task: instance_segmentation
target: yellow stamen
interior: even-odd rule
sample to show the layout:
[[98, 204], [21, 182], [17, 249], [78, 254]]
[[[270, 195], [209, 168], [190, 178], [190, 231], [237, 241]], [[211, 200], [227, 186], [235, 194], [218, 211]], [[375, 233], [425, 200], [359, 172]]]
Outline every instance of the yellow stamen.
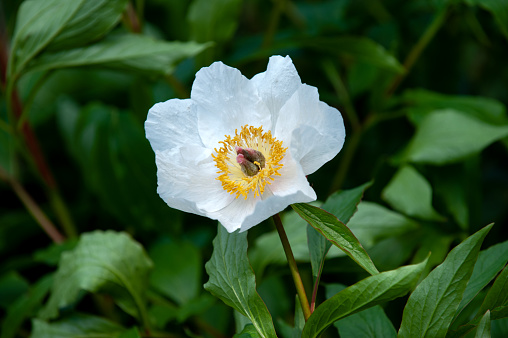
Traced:
[[[283, 165], [281, 161], [287, 149], [282, 147], [282, 141], [278, 141], [271, 135], [271, 131], [263, 132], [262, 126], [258, 128], [247, 125], [241, 127], [240, 134], [237, 129], [233, 138], [229, 135], [225, 135], [225, 140], [218, 142], [223, 145], [218, 149], [214, 149], [216, 154], [212, 154], [220, 175], [216, 179], [221, 181], [223, 189], [232, 194], [236, 194], [237, 199], [241, 194], [246, 199], [251, 190], [254, 192], [254, 197], [262, 196], [266, 184], [270, 184], [274, 180], [274, 176], [280, 176], [279, 170]], [[243, 173], [240, 164], [236, 161], [237, 154], [235, 150], [236, 146], [243, 148], [248, 148], [256, 150], [262, 153], [266, 161], [265, 165], [262, 169], [259, 163], [254, 162], [260, 169], [258, 173], [252, 176], [248, 176]]]

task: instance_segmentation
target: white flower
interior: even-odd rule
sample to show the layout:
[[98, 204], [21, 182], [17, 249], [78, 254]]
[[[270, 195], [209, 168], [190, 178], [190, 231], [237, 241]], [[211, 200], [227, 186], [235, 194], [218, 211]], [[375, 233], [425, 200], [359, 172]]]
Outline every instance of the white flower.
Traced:
[[149, 111], [145, 125], [146, 133], [156, 156], [159, 195], [170, 207], [218, 220], [230, 232], [240, 229], [244, 231], [286, 208], [290, 204], [314, 201], [317, 197], [306, 177], [335, 156], [343, 146], [345, 135], [343, 120], [339, 111], [320, 101], [316, 88], [302, 83], [290, 57], [272, 56], [269, 61], [267, 70], [249, 80], [236, 69], [217, 62], [198, 71], [192, 87], [191, 98], [183, 100], [173, 99], [154, 105]]

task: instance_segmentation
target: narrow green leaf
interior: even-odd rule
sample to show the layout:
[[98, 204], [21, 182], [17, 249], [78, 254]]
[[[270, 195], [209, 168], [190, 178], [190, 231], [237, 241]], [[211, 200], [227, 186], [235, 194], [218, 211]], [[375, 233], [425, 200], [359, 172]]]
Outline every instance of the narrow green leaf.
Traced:
[[83, 314], [75, 314], [58, 321], [50, 323], [44, 321], [36, 318], [32, 322], [32, 331], [31, 338], [95, 338], [99, 337], [108, 338], [119, 338], [127, 330], [120, 325], [100, 317]]
[[479, 152], [492, 143], [504, 137], [508, 136], [508, 125], [491, 125], [452, 109], [438, 110], [426, 116], [419, 125], [415, 135], [404, 152], [402, 159], [406, 161], [417, 163], [423, 163], [441, 165], [458, 161], [466, 157]]
[[[149, 255], [155, 265], [150, 275], [150, 285], [163, 294], [175, 300], [180, 304], [187, 302], [198, 296], [201, 286], [201, 276], [202, 262], [200, 252], [195, 246], [188, 242], [172, 242], [168, 243], [158, 243], [149, 250]], [[185, 257], [185, 260], [178, 259], [178, 257]]]
[[250, 319], [259, 334], [263, 337], [276, 337], [275, 331], [271, 316], [263, 301], [256, 290], [255, 277], [247, 257], [247, 232], [240, 233], [236, 232], [229, 234], [223, 226], [219, 223], [218, 228], [218, 233], [213, 242], [214, 249], [210, 260], [206, 263], [205, 268], [210, 278], [208, 282], [204, 285], [205, 289], [220, 299], [226, 304], [232, 307], [243, 315]]
[[194, 0], [190, 6], [187, 19], [189, 23], [191, 32], [192, 39], [199, 42], [213, 41], [222, 42], [229, 40], [235, 32], [238, 24], [238, 18], [243, 0]]
[[344, 318], [334, 323], [334, 325], [338, 330], [341, 338], [397, 338], [397, 333], [392, 323], [385, 313], [381, 306], [377, 305]]
[[[322, 206], [322, 209], [329, 212], [334, 215], [346, 225], [357, 209], [357, 206], [363, 196], [364, 191], [373, 183], [371, 181], [356, 188], [333, 193]], [[319, 277], [326, 255], [331, 247], [331, 243], [317, 231], [310, 226], [307, 226], [307, 234], [310, 259], [314, 280]]]
[[253, 324], [246, 324], [242, 331], [239, 333], [234, 335], [233, 338], [256, 338], [261, 337], [256, 330], [256, 329]]
[[506, 266], [496, 279], [492, 286], [488, 292], [477, 314], [485, 313], [488, 309], [492, 310], [500, 306], [508, 305], [508, 266]]
[[478, 326], [475, 336], [475, 338], [489, 338], [491, 337], [490, 332], [491, 323], [490, 322], [490, 311], [487, 311], [482, 318]]
[[321, 304], [312, 314], [305, 325], [302, 337], [306, 338], [313, 337], [318, 337], [325, 329], [336, 321], [350, 315], [374, 306], [403, 296], [413, 289], [417, 282], [422, 271], [426, 264], [426, 261], [416, 265], [405, 266], [395, 270], [380, 273], [369, 277], [341, 291]]
[[333, 38], [319, 37], [300, 41], [301, 44], [307, 47], [338, 54], [347, 57], [355, 59], [367, 63], [398, 73], [404, 72], [404, 67], [399, 63], [397, 59], [382, 46], [368, 38], [364, 37], [343, 36], [341, 37]]
[[143, 321], [147, 321], [143, 299], [143, 294], [146, 288], [148, 273], [153, 265], [141, 246], [125, 233], [118, 233], [111, 231], [96, 231], [91, 233], [86, 233], [81, 236], [77, 246], [74, 250], [63, 253], [55, 276], [50, 298], [40, 314], [43, 319], [49, 319], [57, 317], [60, 308], [67, 306], [75, 302], [81, 289], [91, 292], [103, 292], [112, 296], [121, 308], [133, 316], [139, 316]]
[[43, 300], [49, 291], [53, 282], [53, 275], [47, 275], [41, 279], [28, 290], [29, 291], [19, 298], [8, 308], [6, 317], [4, 319], [0, 334], [0, 338], [15, 338], [17, 332], [23, 323], [25, 319], [29, 318], [42, 303]]
[[23, 2], [19, 9], [11, 53], [9, 71], [10, 76], [21, 73], [28, 62], [34, 58], [44, 49], [61, 49], [85, 45], [103, 36], [118, 22], [128, 0], [98, 0], [94, 1], [78, 0], [73, 1], [65, 0], [49, 0], [45, 1], [29, 0]]
[[295, 301], [295, 317], [294, 321], [295, 321], [293, 333], [293, 338], [300, 338], [302, 335], [303, 330], [306, 322], [304, 316], [299, 297], [296, 294]]
[[405, 165], [399, 169], [383, 191], [382, 194], [383, 199], [389, 203], [393, 208], [407, 215], [420, 218], [426, 220], [443, 220], [442, 216], [438, 214], [432, 206], [432, 188], [429, 182], [415, 169], [409, 165]]
[[378, 273], [378, 271], [367, 253], [358, 240], [348, 228], [333, 215], [319, 208], [306, 204], [293, 204], [292, 207], [299, 215], [324, 236], [343, 251], [368, 272], [373, 275]]
[[478, 293], [481, 290], [503, 269], [508, 261], [508, 241], [494, 245], [487, 249], [480, 252], [472, 274], [465, 290], [460, 304], [458, 308], [460, 312]]
[[479, 253], [482, 242], [493, 225], [489, 225], [465, 240], [450, 252], [444, 262], [433, 270], [419, 285], [411, 295], [404, 309], [402, 323], [399, 332], [399, 337], [427, 336], [432, 337], [444, 337], [462, 298]]
[[194, 56], [211, 45], [192, 42], [170, 42], [154, 39], [148, 36], [133, 34], [114, 34], [94, 44], [74, 49], [52, 53], [46, 53], [29, 65], [29, 70], [45, 70], [84, 66], [96, 66], [142, 72], [144, 74], [166, 75], [172, 73], [177, 63], [188, 57]]

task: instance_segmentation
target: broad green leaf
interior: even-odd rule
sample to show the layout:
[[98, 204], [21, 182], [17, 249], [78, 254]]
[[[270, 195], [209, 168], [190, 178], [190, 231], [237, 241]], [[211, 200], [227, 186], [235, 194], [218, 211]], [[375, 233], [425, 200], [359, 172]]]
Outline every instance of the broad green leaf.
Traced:
[[109, 338], [119, 338], [127, 330], [120, 325], [100, 317], [84, 314], [75, 314], [58, 321], [49, 323], [36, 318], [32, 322], [32, 331], [31, 338], [94, 338], [98, 337]]
[[442, 216], [437, 213], [432, 206], [432, 188], [428, 181], [415, 169], [409, 165], [405, 165], [399, 169], [383, 191], [382, 194], [383, 199], [389, 203], [393, 208], [407, 215], [427, 220], [443, 220]]
[[415, 263], [420, 261], [426, 257], [431, 253], [426, 268], [422, 274], [422, 279], [427, 276], [431, 269], [443, 262], [450, 250], [450, 246], [457, 237], [432, 227], [422, 227], [421, 231], [415, 234], [417, 237], [419, 246], [411, 261]]
[[397, 333], [393, 325], [385, 313], [381, 306], [378, 305], [367, 309], [344, 318], [334, 323], [334, 325], [338, 330], [341, 338], [384, 338], [397, 337]]
[[59, 244], [53, 244], [43, 249], [34, 252], [33, 257], [34, 261], [38, 262], [42, 262], [51, 266], [56, 266], [58, 263], [63, 252], [71, 250], [75, 248], [77, 244], [77, 239], [69, 239], [64, 242]]
[[321, 304], [312, 314], [305, 325], [302, 337], [306, 338], [317, 337], [329, 326], [340, 319], [374, 306], [403, 296], [413, 289], [417, 282], [422, 271], [426, 264], [426, 261], [416, 265], [405, 266], [395, 270], [379, 273], [369, 277], [339, 292], [335, 295]]
[[475, 338], [489, 338], [491, 337], [490, 330], [491, 325], [490, 318], [490, 311], [487, 311], [482, 318], [479, 324], [478, 325], [477, 330], [475, 336]]
[[28, 318], [34, 313], [35, 309], [41, 305], [43, 300], [49, 291], [53, 282], [53, 275], [49, 275], [42, 278], [28, 290], [25, 294], [20, 297], [8, 308], [6, 317], [4, 318], [0, 336], [2, 338], [15, 338], [17, 332], [23, 323], [24, 320]]
[[320, 37], [302, 40], [300, 43], [304, 46], [319, 50], [333, 53], [367, 63], [398, 73], [404, 72], [404, 68], [395, 57], [379, 44], [366, 37], [341, 36], [336, 38]]
[[437, 110], [427, 115], [421, 122], [417, 129], [416, 133], [405, 150], [402, 156], [402, 160], [417, 163], [424, 163], [428, 164], [441, 165], [458, 161], [479, 152], [492, 143], [504, 137], [508, 136], [508, 125], [491, 125], [453, 109], [446, 109], [444, 110]]
[[333, 215], [319, 208], [306, 204], [293, 204], [292, 207], [299, 215], [324, 236], [343, 251], [368, 272], [373, 275], [378, 273], [378, 271], [365, 250], [360, 243], [349, 229]]
[[[185, 303], [196, 297], [199, 293], [201, 288], [201, 271], [202, 267], [200, 251], [195, 246], [188, 242], [172, 242], [168, 243], [159, 243], [153, 246], [149, 251], [149, 255], [155, 265], [150, 275], [150, 285], [155, 289], [165, 295], [175, 300], [180, 304]], [[185, 257], [185, 259], [179, 259], [179, 257]]]
[[228, 40], [232, 37], [236, 30], [238, 23], [242, 0], [194, 0], [189, 9], [187, 19], [190, 25], [191, 36], [193, 40], [200, 42], [214, 41], [219, 42], [224, 42]]
[[266, 307], [266, 306], [256, 290], [255, 276], [249, 264], [247, 256], [247, 232], [240, 233], [236, 232], [229, 234], [223, 226], [219, 223], [218, 228], [218, 233], [213, 242], [214, 249], [210, 260], [206, 263], [205, 268], [210, 278], [204, 286], [206, 290], [222, 300], [226, 304], [232, 307], [243, 315], [250, 319], [252, 323], [261, 337], [276, 337], [271, 316]]
[[[334, 215], [346, 225], [357, 209], [357, 206], [361, 199], [366, 188], [367, 188], [373, 183], [369, 182], [356, 188], [333, 193], [322, 206], [322, 209], [329, 212]], [[309, 226], [307, 226], [307, 234], [310, 259], [314, 279], [318, 278], [323, 265], [325, 257], [331, 246], [330, 242], [316, 230]]]
[[508, 305], [508, 266], [506, 266], [496, 279], [492, 286], [489, 290], [478, 312], [479, 316], [480, 315], [488, 310], [492, 310], [500, 306]]
[[170, 42], [159, 40], [146, 36], [134, 34], [116, 34], [107, 37], [99, 42], [91, 45], [53, 53], [46, 53], [29, 65], [29, 69], [38, 71], [81, 66], [99, 66], [108, 68], [121, 69], [140, 72], [144, 74], [166, 75], [172, 73], [177, 63], [188, 57], [195, 56], [210, 45], [193, 42]]
[[417, 125], [425, 118], [427, 114], [431, 113], [436, 110], [445, 109], [453, 109], [469, 116], [493, 125], [500, 124], [504, 124], [508, 123], [508, 118], [505, 107], [500, 101], [485, 97], [447, 95], [422, 89], [411, 89], [404, 92], [401, 99], [404, 103], [408, 104], [408, 114], [413, 123]]
[[373, 202], [362, 201], [358, 205], [358, 210], [353, 216], [347, 225], [361, 243], [367, 247], [371, 246], [385, 238], [396, 236], [409, 232], [418, 228], [418, 223], [413, 220]]
[[152, 263], [144, 251], [141, 245], [126, 234], [109, 231], [96, 231], [91, 233], [86, 233], [81, 236], [77, 246], [74, 250], [63, 253], [55, 276], [50, 298], [40, 314], [42, 319], [49, 319], [57, 317], [60, 308], [67, 306], [75, 302], [81, 290], [106, 293], [112, 296], [121, 308], [130, 314], [146, 320], [145, 307], [143, 297], [147, 282], [148, 273], [152, 266]]
[[477, 294], [481, 290], [503, 269], [508, 261], [508, 241], [494, 245], [487, 249], [480, 252], [472, 274], [465, 290], [460, 304], [458, 308], [460, 312]]
[[19, 10], [14, 35], [10, 61], [10, 76], [19, 74], [23, 71], [27, 63], [34, 58], [46, 48], [51, 49], [61, 49], [85, 45], [103, 36], [118, 22], [128, 0], [98, 0], [94, 1], [80, 0], [49, 0], [43, 1], [29, 0], [23, 2]]
[[473, 235], [469, 237], [451, 251], [443, 263], [434, 269], [418, 286], [409, 298], [403, 313], [402, 323], [399, 332], [399, 337], [427, 336], [432, 337], [444, 337], [459, 305], [478, 256], [482, 242], [493, 225], [488, 225]]

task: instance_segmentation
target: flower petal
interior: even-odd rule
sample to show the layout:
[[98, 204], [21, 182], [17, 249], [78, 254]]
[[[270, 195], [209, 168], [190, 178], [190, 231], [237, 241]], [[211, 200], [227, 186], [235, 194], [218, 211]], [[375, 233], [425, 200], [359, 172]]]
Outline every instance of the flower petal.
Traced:
[[149, 111], [145, 125], [146, 137], [149, 140], [154, 151], [162, 151], [183, 145], [196, 145], [203, 146], [197, 130], [197, 113], [190, 99], [183, 100], [173, 99], [165, 102], [155, 104]]
[[310, 174], [315, 171], [325, 163], [334, 157], [341, 149], [343, 145], [345, 137], [345, 130], [343, 120], [339, 111], [323, 102], [319, 101], [319, 96], [316, 88], [308, 85], [302, 85], [285, 104], [281, 109], [275, 125], [275, 130], [274, 134], [276, 138], [283, 141], [285, 146], [289, 147], [293, 157], [302, 165], [306, 175]]
[[259, 94], [268, 108], [272, 116], [272, 121], [276, 121], [281, 108], [286, 102], [302, 84], [301, 80], [293, 63], [289, 56], [284, 57], [280, 56], [272, 56], [269, 60], [267, 70], [254, 76], [251, 80], [256, 87]]
[[254, 85], [236, 69], [225, 65], [221, 62], [215, 62], [211, 66], [203, 68], [197, 73], [192, 89], [191, 98], [197, 104], [198, 122], [198, 128], [203, 144], [211, 148], [216, 147], [219, 141], [223, 140], [225, 135], [234, 135], [235, 130], [246, 124], [257, 127], [262, 125], [267, 129], [271, 128], [270, 114], [258, 94]]
[[156, 156], [158, 183], [158, 192], [162, 199], [171, 207], [196, 214], [209, 217], [209, 214], [225, 208], [229, 204], [234, 200], [234, 196], [223, 190], [221, 183], [217, 180], [216, 167], [208, 149], [196, 147], [184, 147], [180, 148], [174, 148], [168, 151], [156, 151]]

